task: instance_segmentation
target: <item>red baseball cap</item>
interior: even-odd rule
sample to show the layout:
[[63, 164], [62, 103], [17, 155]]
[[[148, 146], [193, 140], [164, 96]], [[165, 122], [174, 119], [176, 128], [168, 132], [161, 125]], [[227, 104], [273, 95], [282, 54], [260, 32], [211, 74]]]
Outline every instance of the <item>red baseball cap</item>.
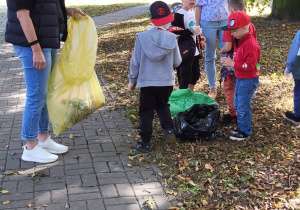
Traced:
[[149, 14], [151, 22], [155, 25], [158, 26], [164, 25], [169, 23], [173, 21], [174, 19], [174, 17], [169, 7], [165, 2], [161, 1], [154, 1], [156, 2], [152, 3], [149, 9]]
[[251, 23], [250, 17], [244, 12], [242, 12], [238, 11], [240, 12], [235, 12], [231, 14], [230, 15], [228, 21], [228, 25], [221, 28], [222, 30], [227, 31], [236, 29], [247, 25]]

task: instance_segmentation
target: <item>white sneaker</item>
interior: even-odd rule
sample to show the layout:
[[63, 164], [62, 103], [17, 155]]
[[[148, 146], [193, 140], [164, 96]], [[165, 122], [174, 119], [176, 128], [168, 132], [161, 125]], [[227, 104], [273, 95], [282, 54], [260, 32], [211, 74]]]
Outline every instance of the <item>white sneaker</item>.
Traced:
[[68, 151], [68, 147], [61, 144], [56, 143], [56, 142], [51, 139], [51, 136], [50, 136], [43, 142], [38, 141], [38, 143], [40, 146], [40, 147], [49, 152], [53, 154], [62, 154]]
[[50, 153], [43, 149], [37, 144], [32, 150], [27, 150], [26, 146], [23, 146], [23, 153], [21, 159], [25, 161], [28, 161], [40, 163], [48, 163], [56, 161], [58, 158], [58, 156]]

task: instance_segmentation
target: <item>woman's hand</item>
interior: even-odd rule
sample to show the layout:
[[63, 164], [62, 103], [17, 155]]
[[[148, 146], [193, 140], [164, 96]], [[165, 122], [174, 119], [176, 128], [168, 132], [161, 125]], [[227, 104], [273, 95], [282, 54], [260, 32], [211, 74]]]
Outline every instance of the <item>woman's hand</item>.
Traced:
[[76, 13], [78, 13], [83, 16], [85, 16], [85, 12], [84, 14], [79, 8], [67, 8], [66, 11], [67, 9], [67, 14], [68, 16], [72, 16]]
[[201, 49], [204, 50], [206, 49], [206, 45], [205, 41], [201, 40], [200, 43]]
[[39, 46], [40, 49], [34, 50], [33, 48], [33, 65], [36, 69], [43, 70], [44, 70], [46, 66], [46, 62], [45, 57], [43, 53], [43, 52]]

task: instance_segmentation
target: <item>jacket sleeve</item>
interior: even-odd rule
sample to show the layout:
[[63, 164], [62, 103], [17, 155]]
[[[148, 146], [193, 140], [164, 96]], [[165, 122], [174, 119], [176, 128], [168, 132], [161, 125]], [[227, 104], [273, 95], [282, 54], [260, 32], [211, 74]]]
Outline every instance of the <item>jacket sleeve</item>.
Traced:
[[172, 26], [178, 27], [183, 29], [184, 30], [180, 30], [170, 31], [173, 33], [177, 35], [184, 36], [190, 36], [194, 34], [188, 29], [185, 29], [184, 26], [184, 16], [182, 14], [176, 13], [174, 15], [174, 21], [172, 22], [171, 23]]
[[135, 45], [131, 59], [130, 64], [130, 69], [128, 77], [129, 82], [136, 84], [137, 83], [137, 79], [139, 74], [140, 60], [141, 50], [141, 46], [137, 35], [135, 42]]
[[178, 35], [176, 38], [176, 41], [173, 56], [174, 54], [173, 61], [173, 68], [174, 68], [178, 67], [181, 63], [182, 62], [182, 58], [180, 52], [178, 44]]
[[298, 51], [300, 51], [300, 29], [296, 34], [294, 38], [288, 55], [286, 63], [287, 70], [289, 73], [292, 72], [293, 66], [297, 56]]
[[16, 11], [23, 9], [30, 10], [31, 10], [33, 6], [35, 1], [33, 0], [15, 0], [15, 7]]
[[239, 69], [241, 71], [250, 71], [254, 69], [256, 69], [256, 64], [259, 62], [260, 58], [260, 54], [259, 50], [255, 50], [257, 49], [252, 46], [254, 45], [245, 45], [243, 49], [243, 53], [242, 57], [235, 61], [234, 67], [235, 69]]

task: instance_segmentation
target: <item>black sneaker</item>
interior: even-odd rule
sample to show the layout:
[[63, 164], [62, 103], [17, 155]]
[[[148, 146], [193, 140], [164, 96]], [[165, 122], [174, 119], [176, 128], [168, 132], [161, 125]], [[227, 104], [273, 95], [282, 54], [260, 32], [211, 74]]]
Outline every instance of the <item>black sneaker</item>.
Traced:
[[146, 154], [150, 152], [150, 146], [149, 142], [148, 144], [146, 144], [143, 142], [137, 142], [135, 145], [135, 149], [131, 150], [129, 153], [130, 156], [132, 156], [140, 154]]
[[300, 117], [295, 117], [294, 113], [289, 111], [285, 112], [285, 113], [284, 117], [289, 121], [296, 125], [300, 125]]
[[236, 128], [230, 132], [232, 133], [230, 134], [234, 135], [238, 133], [240, 133], [240, 131], [238, 127]]
[[222, 119], [222, 123], [237, 123], [237, 116], [233, 117], [229, 114], [224, 114]]
[[166, 136], [166, 143], [169, 144], [175, 144], [176, 142], [176, 137], [173, 131], [171, 130], [169, 130], [165, 132]]
[[230, 139], [233, 140], [239, 141], [244, 140], [250, 136], [245, 135], [243, 132], [239, 132], [235, 134], [230, 136]]

